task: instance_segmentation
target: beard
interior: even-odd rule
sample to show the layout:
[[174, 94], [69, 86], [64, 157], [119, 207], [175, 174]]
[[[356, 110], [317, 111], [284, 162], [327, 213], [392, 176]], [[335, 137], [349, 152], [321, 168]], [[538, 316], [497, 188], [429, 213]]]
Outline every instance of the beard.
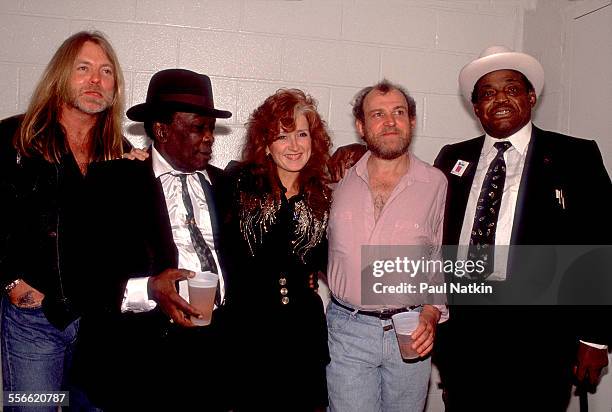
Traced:
[[[113, 99], [113, 93], [107, 93], [99, 88], [93, 88], [81, 88], [77, 90], [72, 89], [70, 92], [70, 104], [74, 107], [85, 113], [92, 114], [97, 114], [103, 112], [111, 106]], [[101, 97], [89, 95], [86, 93], [92, 91], [99, 93]]]
[[[381, 132], [374, 135], [367, 129], [363, 138], [369, 150], [377, 157], [386, 160], [393, 160], [407, 153], [411, 140], [411, 131], [405, 132], [395, 127], [386, 128]], [[385, 136], [383, 135], [389, 132], [397, 132], [399, 135], [391, 137]], [[394, 142], [390, 140], [394, 138]]]

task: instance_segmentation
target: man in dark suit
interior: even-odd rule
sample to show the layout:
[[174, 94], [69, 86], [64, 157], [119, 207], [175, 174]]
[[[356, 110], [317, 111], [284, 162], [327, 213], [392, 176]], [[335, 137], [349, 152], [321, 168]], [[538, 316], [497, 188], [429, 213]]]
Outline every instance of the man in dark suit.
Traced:
[[[150, 81], [146, 102], [130, 108], [126, 114], [130, 119], [143, 122], [147, 134], [153, 141], [149, 157], [144, 162], [125, 160], [110, 162], [93, 176], [90, 200], [101, 213], [93, 230], [100, 234], [95, 247], [97, 256], [109, 256], [95, 267], [102, 279], [105, 273], [115, 274], [111, 280], [103, 283], [119, 297], [122, 313], [92, 315], [84, 322], [81, 352], [75, 364], [76, 371], [93, 402], [107, 410], [125, 410], [130, 407], [140, 409], [168, 407], [176, 410], [196, 407], [200, 410], [226, 410], [225, 382], [224, 299], [227, 288], [220, 249], [220, 219], [218, 211], [223, 209], [224, 174], [210, 163], [216, 118], [229, 118], [232, 113], [214, 108], [211, 83], [207, 76], [183, 69], [169, 69], [156, 73]], [[197, 328], [192, 319], [203, 315], [188, 303], [186, 279], [205, 269], [219, 274], [219, 291], [211, 325]], [[125, 220], [125, 213], [134, 213], [135, 219]], [[91, 380], [93, 374], [101, 375]]]
[[[608, 214], [612, 188], [596, 143], [539, 129], [531, 123], [532, 111], [544, 84], [544, 72], [539, 62], [528, 54], [514, 52], [502, 46], [486, 48], [479, 58], [464, 67], [459, 76], [460, 91], [472, 104], [486, 134], [477, 138], [443, 147], [434, 164], [444, 172], [449, 182], [445, 218], [444, 243], [448, 245], [466, 245], [466, 249], [488, 244], [495, 250], [508, 250], [509, 245], [610, 245], [610, 220]], [[609, 317], [604, 316], [607, 309], [599, 308], [510, 305], [468, 306], [457, 304], [451, 308], [450, 320], [440, 331], [437, 357], [446, 392], [448, 411], [479, 410], [565, 410], [570, 395], [572, 362], [577, 359], [574, 370], [578, 379], [596, 383], [602, 368], [608, 363], [606, 346], [594, 343], [606, 343], [604, 335], [609, 327]], [[493, 253], [491, 268], [480, 281], [518, 292], [524, 300], [512, 303], [530, 303], [530, 299], [547, 287], [550, 280], [545, 270], [525, 271], [518, 266], [534, 266], [535, 260], [515, 256], [501, 257]], [[531, 255], [544, 264], [545, 247], [533, 246]], [[591, 273], [584, 273], [583, 282], [589, 282]]]

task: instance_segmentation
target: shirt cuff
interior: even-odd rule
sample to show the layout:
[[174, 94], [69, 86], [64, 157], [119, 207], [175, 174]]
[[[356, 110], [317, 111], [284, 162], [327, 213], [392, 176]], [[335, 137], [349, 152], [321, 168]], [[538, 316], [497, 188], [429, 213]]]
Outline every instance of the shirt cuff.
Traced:
[[124, 296], [121, 307], [121, 312], [135, 312], [137, 313], [150, 311], [156, 307], [156, 302], [149, 299], [147, 288], [149, 277], [140, 277], [138, 278], [133, 278], [129, 279], [124, 292]]
[[438, 323], [442, 323], [448, 320], [449, 316], [449, 311], [447, 305], [431, 305], [437, 308], [440, 311], [441, 315], [439, 320]]
[[592, 347], [596, 348], [597, 349], [603, 349], [607, 350], [608, 346], [603, 344], [599, 344], [588, 342], [581, 340], [580, 341], [580, 342]]

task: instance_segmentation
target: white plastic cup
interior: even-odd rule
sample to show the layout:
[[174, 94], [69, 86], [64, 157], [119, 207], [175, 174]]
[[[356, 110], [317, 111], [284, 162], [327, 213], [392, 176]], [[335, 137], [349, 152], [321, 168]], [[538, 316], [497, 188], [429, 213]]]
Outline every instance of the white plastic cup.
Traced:
[[219, 279], [218, 275], [209, 271], [197, 272], [194, 278], [188, 279], [188, 283], [189, 303], [203, 313], [203, 318], [191, 317], [191, 321], [198, 326], [205, 326], [211, 323], [212, 314], [217, 286]]
[[412, 338], [412, 334], [417, 327], [418, 328], [420, 312], [410, 311], [396, 314], [392, 316], [392, 321], [398, 342], [401, 355], [404, 360], [410, 360], [418, 358], [419, 356], [418, 352], [411, 347], [413, 342]]

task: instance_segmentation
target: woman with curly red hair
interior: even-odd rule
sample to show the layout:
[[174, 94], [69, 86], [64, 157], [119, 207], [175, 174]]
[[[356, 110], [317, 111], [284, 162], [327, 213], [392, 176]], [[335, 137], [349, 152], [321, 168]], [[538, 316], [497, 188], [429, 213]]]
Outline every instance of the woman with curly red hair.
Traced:
[[266, 99], [252, 114], [247, 124], [246, 142], [243, 153], [243, 166], [237, 174], [232, 210], [231, 229], [234, 235], [231, 242], [232, 302], [238, 316], [234, 327], [237, 333], [233, 340], [239, 344], [238, 353], [244, 355], [237, 368], [244, 379], [242, 388], [248, 393], [238, 399], [237, 410], [297, 410], [314, 411], [327, 406], [327, 388], [324, 369], [329, 361], [326, 323], [321, 299], [309, 283], [312, 275], [325, 269], [327, 253], [326, 231], [331, 197], [326, 163], [331, 143], [323, 121], [316, 109], [316, 102], [302, 91], [295, 89], [282, 89]]

